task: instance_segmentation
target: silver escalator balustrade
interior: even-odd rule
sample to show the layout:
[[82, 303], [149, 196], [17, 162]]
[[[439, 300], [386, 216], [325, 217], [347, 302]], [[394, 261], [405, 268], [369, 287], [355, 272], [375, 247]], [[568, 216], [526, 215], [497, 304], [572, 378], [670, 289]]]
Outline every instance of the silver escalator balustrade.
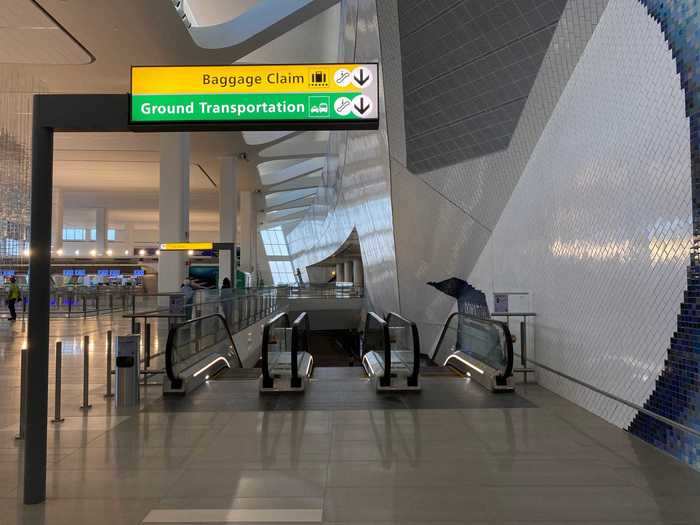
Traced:
[[513, 391], [512, 371], [513, 367], [513, 355], [512, 338], [507, 324], [499, 321], [481, 318], [461, 313], [453, 313], [446, 322], [432, 358], [437, 365], [449, 366], [470, 377], [485, 387], [495, 392], [504, 391]]
[[242, 368], [242, 364], [226, 319], [221, 313], [213, 313], [174, 325], [169, 331], [165, 352], [166, 374], [163, 384], [164, 395], [175, 394], [183, 395], [199, 386], [223, 368]]
[[377, 314], [373, 312], [368, 312], [366, 319], [362, 343], [362, 362], [366, 372], [375, 385], [378, 391], [391, 390], [420, 390], [419, 378], [420, 368], [420, 344], [417, 327], [415, 323], [391, 311], [384, 320]]
[[262, 374], [260, 380], [260, 392], [278, 392], [303, 391], [313, 371], [313, 357], [309, 351], [308, 338], [310, 329], [309, 318], [306, 312], [301, 313], [294, 322], [290, 325], [288, 313], [284, 312], [279, 314], [266, 323], [263, 330], [262, 353], [261, 358]]

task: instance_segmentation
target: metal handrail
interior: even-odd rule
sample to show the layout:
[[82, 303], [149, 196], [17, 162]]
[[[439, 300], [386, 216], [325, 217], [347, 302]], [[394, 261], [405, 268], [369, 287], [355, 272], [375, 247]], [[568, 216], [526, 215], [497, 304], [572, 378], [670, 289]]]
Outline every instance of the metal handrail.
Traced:
[[176, 388], [180, 388], [181, 384], [181, 380], [175, 374], [173, 367], [173, 351], [175, 334], [177, 330], [187, 325], [202, 321], [206, 319], [215, 317], [219, 318], [224, 326], [240, 368], [244, 368], [239, 355], [231, 332], [224, 316], [220, 313], [213, 313], [200, 317], [196, 318], [174, 325], [169, 331], [166, 345], [165, 356], [165, 367], [166, 373], [172, 384]]
[[273, 324], [277, 322], [281, 318], [285, 318], [285, 328], [289, 328], [289, 317], [287, 312], [281, 312], [267, 322], [263, 329], [263, 333], [261, 353], [262, 383], [264, 388], [271, 388], [275, 385], [273, 379], [269, 373], [268, 350], [270, 335], [270, 330]]
[[[219, 305], [227, 302], [231, 302], [252, 297], [276, 296], [273, 294], [264, 292], [262, 293], [254, 293], [236, 294], [224, 297], [220, 295], [215, 299], [193, 303], [185, 306], [191, 307], [195, 307], [211, 305]], [[161, 317], [181, 317], [185, 314], [173, 314], [169, 313], [168, 308], [157, 308], [159, 309], [136, 312], [129, 314], [124, 314], [123, 318]], [[177, 291], [176, 293], [160, 294], [142, 294], [138, 296], [142, 297], [171, 296], [183, 295]], [[263, 290], [272, 290], [266, 288]]]
[[[495, 325], [503, 331], [506, 347], [506, 367], [496, 379], [503, 380], [512, 376], [514, 357], [512, 337], [507, 323], [491, 319], [486, 319], [468, 314], [457, 312], [453, 312], [447, 319], [444, 325], [433, 354], [430, 358], [433, 362], [443, 341], [451, 321], [455, 316], [459, 316], [476, 321]], [[474, 356], [470, 354], [473, 358], [479, 356]]]
[[407, 379], [408, 386], [418, 386], [418, 379], [420, 371], [420, 344], [419, 335], [416, 323], [407, 319], [399, 314], [393, 312], [389, 312], [386, 317], [387, 326], [389, 325], [392, 318], [397, 319], [410, 327], [412, 333], [413, 345], [413, 367], [412, 374]]
[[576, 378], [547, 366], [540, 363], [528, 357], [529, 362], [541, 368], [573, 382], [620, 403], [621, 403], [661, 422], [685, 432], [700, 438], [700, 431], [694, 429], [672, 420], [634, 403], [617, 396]]

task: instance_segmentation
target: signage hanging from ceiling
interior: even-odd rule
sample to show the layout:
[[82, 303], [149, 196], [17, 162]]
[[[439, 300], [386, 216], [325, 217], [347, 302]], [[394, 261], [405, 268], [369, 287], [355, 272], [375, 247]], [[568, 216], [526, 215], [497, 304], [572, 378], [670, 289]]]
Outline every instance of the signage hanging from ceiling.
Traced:
[[202, 129], [264, 130], [327, 129], [378, 129], [378, 65], [374, 63], [363, 64], [236, 65], [226, 66], [133, 66], [131, 72], [130, 123], [135, 130], [159, 127], [165, 129], [193, 130]]

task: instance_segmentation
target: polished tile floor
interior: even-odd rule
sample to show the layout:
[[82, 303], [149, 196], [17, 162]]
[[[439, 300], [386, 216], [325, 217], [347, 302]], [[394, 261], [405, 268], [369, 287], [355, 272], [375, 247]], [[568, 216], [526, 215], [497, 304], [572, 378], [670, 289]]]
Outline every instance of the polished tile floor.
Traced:
[[[249, 404], [257, 397], [254, 386], [238, 381], [211, 381], [187, 400], [162, 401], [158, 385], [145, 388], [141, 409], [116, 411], [105, 398], [105, 332], [127, 333], [129, 324], [120, 319], [53, 321], [52, 337], [64, 341], [63, 423], [49, 426], [48, 502], [38, 506], [21, 505], [22, 441], [15, 440], [19, 406], [19, 351], [26, 337], [25, 325], [0, 325], [0, 525], [37, 524], [246, 523], [427, 524], [700, 523], [700, 475], [633, 437], [538, 386], [518, 387], [518, 395], [493, 401], [479, 386], [457, 378], [434, 378], [423, 383], [427, 405], [403, 403], [392, 409], [340, 402], [367, 395], [363, 379], [345, 380], [336, 390], [328, 386], [334, 371], [320, 371], [315, 397], [331, 399], [305, 406], [289, 400], [290, 410], [277, 403], [270, 409], [259, 410]], [[91, 410], [86, 415], [80, 411], [82, 371], [81, 336], [91, 335]], [[441, 407], [431, 385], [445, 395], [458, 391], [470, 403]]]

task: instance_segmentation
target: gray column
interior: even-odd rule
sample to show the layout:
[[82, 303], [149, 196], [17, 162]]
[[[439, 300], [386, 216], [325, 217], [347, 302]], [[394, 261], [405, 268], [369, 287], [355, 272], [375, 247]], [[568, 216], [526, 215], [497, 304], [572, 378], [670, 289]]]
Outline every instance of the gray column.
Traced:
[[[190, 138], [189, 133], [160, 133], [160, 181], [159, 204], [159, 231], [160, 242], [183, 242], [189, 240], [189, 180], [190, 158]], [[158, 292], [178, 292], [185, 277], [185, 260], [186, 252], [162, 252], [159, 257], [158, 272]]]
[[52, 246], [55, 254], [59, 250], [63, 250], [63, 239], [62, 235], [64, 214], [64, 199], [63, 190], [59, 188], [55, 188], [53, 192], [52, 213]]
[[352, 282], [353, 278], [353, 264], [352, 260], [348, 260], [344, 262], [344, 269], [343, 274], [345, 282]]
[[356, 287], [362, 287], [364, 284], [363, 268], [362, 261], [360, 258], [353, 260], [353, 282]]
[[96, 230], [95, 243], [96, 241], [95, 248], [98, 255], [103, 255], [106, 253], [107, 245], [107, 229], [106, 210], [103, 208], [97, 208], [95, 211], [95, 226]]
[[[224, 242], [236, 242], [238, 205], [237, 176], [236, 159], [229, 157], [221, 160], [219, 182], [219, 241]], [[235, 259], [235, 253], [223, 249], [219, 254], [219, 287], [225, 277], [229, 277], [234, 287], [236, 282]]]
[[344, 267], [343, 263], [336, 263], [336, 282], [343, 282], [344, 280]]
[[255, 193], [247, 191], [245, 192], [240, 192], [240, 232], [241, 270], [248, 272], [254, 272], [255, 252], [255, 243], [256, 239], [254, 233], [256, 229], [257, 215]]
[[126, 233], [125, 232], [124, 247], [122, 252], [117, 255], [129, 255], [129, 256], [133, 254], [134, 244], [134, 225], [131, 223], [127, 224], [125, 229]]

